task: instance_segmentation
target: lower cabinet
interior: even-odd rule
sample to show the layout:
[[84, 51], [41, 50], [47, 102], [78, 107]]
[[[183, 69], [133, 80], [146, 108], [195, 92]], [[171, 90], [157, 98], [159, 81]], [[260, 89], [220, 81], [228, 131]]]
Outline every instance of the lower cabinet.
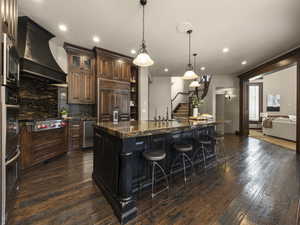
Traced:
[[48, 160], [62, 154], [66, 153], [68, 150], [68, 134], [67, 127], [62, 128], [58, 129], [41, 131], [37, 132], [32, 131], [30, 126], [24, 126], [21, 130], [20, 140], [21, 144], [21, 168], [24, 169], [29, 168], [35, 165]]

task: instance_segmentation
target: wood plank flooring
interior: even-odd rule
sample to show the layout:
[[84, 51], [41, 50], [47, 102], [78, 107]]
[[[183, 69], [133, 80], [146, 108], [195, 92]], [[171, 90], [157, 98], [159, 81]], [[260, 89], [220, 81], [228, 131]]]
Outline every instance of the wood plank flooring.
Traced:
[[[192, 178], [192, 182], [185, 186], [181, 177], [171, 182], [171, 189], [169, 193], [165, 192], [151, 201], [149, 192], [144, 192], [138, 195], [138, 217], [130, 223], [143, 225], [154, 224], [167, 225], [171, 224], [210, 225], [297, 225], [297, 211], [300, 194], [300, 160], [293, 151], [287, 151], [278, 146], [252, 138], [242, 138], [235, 136], [226, 136], [225, 141], [226, 150], [228, 157], [227, 161], [204, 172], [200, 170]], [[19, 190], [16, 197], [16, 202], [9, 221], [8, 225], [86, 225], [119, 224], [111, 208], [100, 191], [93, 183], [91, 178], [93, 157], [92, 151], [86, 152], [73, 152], [27, 171], [22, 177]]]

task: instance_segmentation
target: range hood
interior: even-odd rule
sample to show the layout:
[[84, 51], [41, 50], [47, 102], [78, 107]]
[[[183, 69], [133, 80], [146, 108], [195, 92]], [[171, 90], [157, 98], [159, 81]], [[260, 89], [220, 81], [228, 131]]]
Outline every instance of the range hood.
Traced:
[[18, 24], [18, 48], [21, 60], [20, 63], [20, 72], [21, 76], [27, 75], [33, 77], [48, 78], [51, 82], [55, 83], [66, 84], [66, 74], [60, 67], [57, 63], [53, 56], [49, 47], [49, 40], [55, 37], [55, 36], [45, 29], [36, 23], [28, 17], [24, 16], [25, 17], [19, 17]]

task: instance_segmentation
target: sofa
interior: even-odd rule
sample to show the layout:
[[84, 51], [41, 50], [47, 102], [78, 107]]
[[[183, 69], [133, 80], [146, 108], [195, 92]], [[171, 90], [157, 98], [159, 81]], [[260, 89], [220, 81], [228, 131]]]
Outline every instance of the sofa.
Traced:
[[[270, 116], [263, 118], [263, 134], [288, 140], [292, 141], [296, 141], [296, 117], [294, 116]], [[264, 123], [265, 120], [269, 120], [268, 122], [271, 120], [271, 127], [269, 123]], [[267, 126], [265, 125], [268, 124]]]

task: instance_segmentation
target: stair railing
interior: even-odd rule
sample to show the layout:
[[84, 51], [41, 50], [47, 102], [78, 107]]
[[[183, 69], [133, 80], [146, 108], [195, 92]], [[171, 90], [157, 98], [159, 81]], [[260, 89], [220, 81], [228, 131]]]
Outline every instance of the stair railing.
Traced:
[[188, 96], [188, 101], [189, 105], [188, 109], [189, 107], [189, 116], [190, 114], [190, 101], [189, 99], [191, 98], [189, 98], [191, 94], [196, 93], [193, 91], [190, 91], [186, 92], [178, 92], [175, 96], [175, 97], [171, 99], [171, 118], [174, 119], [174, 114], [173, 103], [177, 98], [178, 96], [183, 95]]

